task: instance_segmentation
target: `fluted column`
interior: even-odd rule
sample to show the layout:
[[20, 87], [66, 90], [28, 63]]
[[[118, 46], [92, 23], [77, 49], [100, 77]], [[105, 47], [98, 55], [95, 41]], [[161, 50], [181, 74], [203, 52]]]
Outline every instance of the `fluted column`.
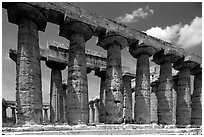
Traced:
[[94, 107], [94, 101], [90, 101], [89, 104], [89, 121], [90, 125], [92, 123], [94, 123], [94, 114], [95, 116], [94, 112], [95, 114]]
[[150, 109], [151, 111], [150, 113], [151, 117], [150, 115], [151, 123], [156, 123], [157, 125], [158, 121], [158, 110], [157, 112], [158, 106], [158, 98], [157, 100], [158, 87], [159, 81], [157, 80], [151, 83], [151, 85], [152, 89], [150, 99], [151, 100], [150, 103], [151, 104], [150, 107], [151, 105]]
[[176, 123], [176, 118], [174, 110], [173, 93], [173, 88], [172, 69], [172, 63], [176, 61], [178, 59], [176, 55], [175, 56], [173, 52], [172, 54], [170, 49], [170, 51], [164, 51], [162, 50], [155, 54], [154, 53], [153, 60], [156, 64], [160, 65], [159, 86], [158, 84], [158, 123], [160, 124], [171, 125], [175, 125]]
[[100, 85], [100, 91], [99, 96], [100, 94], [99, 103], [99, 119], [100, 123], [105, 123], [106, 120], [104, 119], [106, 119], [105, 110], [104, 111], [105, 107], [105, 95], [106, 79], [106, 72], [105, 68], [102, 68], [95, 70], [95, 75], [101, 78]]
[[12, 3], [7, 9], [9, 22], [13, 23], [18, 25], [18, 46], [17, 50], [16, 81], [16, 90], [17, 112], [18, 122], [22, 124], [32, 124], [41, 123], [43, 119], [42, 114], [42, 88], [41, 75], [40, 54], [39, 45], [38, 30], [44, 31], [47, 23], [46, 18], [43, 13], [42, 13], [36, 8], [28, 4], [22, 3]]
[[184, 61], [184, 59], [180, 59], [174, 63], [173, 67], [177, 70], [179, 70], [178, 75], [177, 88], [177, 92], [176, 115], [176, 124], [179, 125], [190, 125], [191, 117], [191, 87], [190, 74], [190, 70], [197, 65], [197, 63], [189, 61]]
[[72, 125], [72, 124], [76, 125], [77, 124], [88, 124], [88, 93], [87, 72], [86, 64], [85, 47], [85, 42], [91, 38], [92, 36], [92, 29], [87, 25], [81, 22], [74, 21], [72, 22], [64, 23], [60, 25], [60, 33], [59, 35], [64, 37], [70, 40], [69, 55], [68, 68], [68, 72], [67, 93], [67, 119], [68, 123]]
[[106, 50], [107, 50], [107, 58], [106, 77], [106, 91], [105, 104], [106, 122], [104, 123], [121, 123], [123, 118], [123, 102], [122, 83], [122, 76], [121, 57], [121, 49], [123, 49], [127, 44], [127, 39], [119, 35], [111, 33], [109, 33], [105, 35], [99, 37], [99, 42], [96, 44], [102, 47]]
[[63, 98], [64, 100], [63, 94], [63, 90], [62, 77], [61, 70], [63, 70], [65, 69], [67, 64], [59, 63], [61, 62], [50, 61], [46, 61], [46, 63], [47, 67], [51, 68], [51, 75], [50, 92], [50, 122], [52, 123], [57, 122], [59, 123], [64, 122], [64, 103]]
[[155, 49], [152, 47], [145, 45], [138, 45], [138, 43], [134, 43], [136, 44], [131, 45], [129, 49], [130, 54], [135, 58], [137, 58], [136, 80], [135, 95], [135, 106], [134, 106], [135, 122], [138, 124], [148, 124], [151, 122], [150, 119], [150, 74], [149, 57], [153, 55], [155, 53]]
[[95, 99], [94, 102], [94, 111], [95, 109], [94, 114], [94, 122], [95, 124], [99, 124], [99, 99]]
[[194, 125], [198, 125], [198, 126], [202, 125], [202, 68], [198, 66], [196, 67], [191, 70], [191, 74], [194, 75], [194, 90], [192, 96], [192, 103], [191, 108], [192, 106], [191, 120], [191, 124]]
[[132, 92], [131, 85], [131, 81], [135, 76], [132, 74], [125, 72], [127, 73], [124, 73], [122, 78], [123, 82], [122, 80], [123, 85], [124, 99], [123, 103], [124, 107], [123, 110], [124, 108], [123, 114], [124, 122], [127, 123], [131, 123], [132, 121], [132, 109], [133, 111], [132, 106]]

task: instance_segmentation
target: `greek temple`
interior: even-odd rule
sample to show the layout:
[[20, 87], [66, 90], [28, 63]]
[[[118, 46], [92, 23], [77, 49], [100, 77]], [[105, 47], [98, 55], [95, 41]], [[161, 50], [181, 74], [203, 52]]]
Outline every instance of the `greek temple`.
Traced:
[[[16, 101], [10, 101], [2, 100], [2, 122], [7, 122], [7, 108], [12, 108], [12, 120], [15, 125], [39, 125], [43, 123], [53, 123], [57, 124], [64, 123], [71, 125], [116, 124], [149, 124], [153, 123], [167, 125], [187, 126], [189, 125], [202, 126], [202, 65], [201, 67], [202, 58], [170, 43], [161, 40], [112, 20], [97, 15], [68, 3], [40, 2], [14, 2], [4, 2], [2, 5], [4, 10], [7, 10], [8, 22], [18, 25], [17, 48], [9, 50], [9, 57], [13, 60], [16, 65]], [[44, 32], [48, 22], [59, 26], [59, 36], [66, 38], [71, 43], [65, 48], [61, 47], [59, 43], [48, 42], [48, 48], [40, 48], [38, 31]], [[51, 71], [51, 78], [49, 104], [43, 104], [42, 94], [41, 61], [45, 61], [46, 65]], [[100, 88], [99, 97], [89, 101], [87, 75], [93, 70], [96, 76], [100, 78]], [[128, 47], [130, 55], [137, 61], [136, 66], [136, 73], [122, 72], [121, 54], [121, 50]], [[85, 49], [85, 43], [95, 35], [98, 39], [97, 45], [107, 51], [107, 56], [99, 52]], [[150, 63], [150, 57], [152, 57], [151, 61], [160, 66], [159, 71], [158, 78], [154, 79], [151, 78]], [[62, 70], [68, 70], [67, 81], [63, 83], [62, 74]], [[172, 69], [178, 70], [177, 74], [173, 76]], [[191, 77], [195, 78], [192, 86]], [[193, 87], [193, 92], [191, 95], [191, 87]], [[134, 93], [134, 101], [132, 97], [133, 92]], [[132, 86], [133, 80], [135, 87]]]

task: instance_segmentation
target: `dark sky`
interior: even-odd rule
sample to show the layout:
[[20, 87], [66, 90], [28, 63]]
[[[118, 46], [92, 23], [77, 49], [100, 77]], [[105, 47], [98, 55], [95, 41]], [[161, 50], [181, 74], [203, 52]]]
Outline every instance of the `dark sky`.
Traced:
[[[201, 36], [202, 34], [201, 30], [202, 20], [202, 3], [182, 2], [171, 3], [167, 2], [163, 3], [153, 2], [154, 3], [134, 2], [122, 2], [118, 3], [114, 2], [103, 3], [99, 2], [95, 3], [90, 3], [87, 2], [83, 3], [72, 3], [84, 9], [89, 10], [98, 14], [104, 17], [115, 20], [121, 17], [120, 19], [128, 19], [130, 20], [121, 22], [140, 31], [145, 31], [149, 30], [149, 35], [157, 36], [162, 39], [179, 45], [184, 48], [184, 49], [199, 55], [202, 56], [202, 40]], [[15, 49], [17, 48], [17, 35], [18, 27], [15, 25], [8, 22], [7, 15], [7, 11], [4, 9], [2, 9], [2, 97], [9, 100], [15, 100], [15, 81], [16, 77], [15, 72], [15, 63], [8, 57], [8, 53], [10, 48]], [[59, 30], [59, 26], [52, 24], [48, 23], [47, 27], [45, 32], [39, 32], [40, 46], [42, 48], [46, 48], [46, 43], [53, 40], [59, 42], [65, 43], [69, 43], [69, 41], [62, 37], [58, 36]], [[50, 69], [45, 66], [44, 62], [41, 63], [42, 69], [43, 93], [43, 102], [49, 102], [50, 71]], [[99, 91], [99, 78], [94, 76], [93, 70], [88, 76], [89, 90], [89, 98], [92, 98], [98, 95]], [[128, 67], [131, 73], [135, 73], [136, 65], [136, 59], [130, 56], [127, 48], [122, 50], [122, 65]], [[106, 51], [101, 48], [96, 46], [97, 37], [92, 37], [86, 44], [86, 48], [92, 49], [106, 53]], [[63, 70], [63, 78], [66, 78], [67, 70]]]

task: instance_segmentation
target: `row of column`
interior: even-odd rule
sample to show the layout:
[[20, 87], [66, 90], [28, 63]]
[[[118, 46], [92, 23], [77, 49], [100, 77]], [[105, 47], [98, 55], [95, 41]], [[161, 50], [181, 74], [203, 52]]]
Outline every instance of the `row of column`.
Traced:
[[[191, 74], [194, 75], [194, 88], [193, 93], [191, 96], [190, 89], [191, 89], [190, 84], [190, 74], [183, 76], [180, 75], [185, 72], [179, 72], [177, 76], [176, 74], [173, 78], [173, 83], [172, 102], [173, 106], [172, 111], [173, 115], [175, 115], [175, 118], [171, 124], [181, 125], [202, 125], [202, 92], [201, 87], [202, 73], [201, 68], [198, 67], [191, 70]], [[151, 120], [153, 123], [157, 123], [162, 124], [162, 122], [166, 119], [160, 119], [162, 115], [159, 111], [160, 108], [159, 101], [161, 98], [159, 90], [159, 80], [157, 80], [151, 83], [152, 89], [151, 98], [152, 96], [151, 105], [152, 109], [151, 110]]]
[[[30, 5], [23, 3], [13, 3], [7, 8], [9, 22], [17, 24], [19, 28], [18, 33], [18, 42], [16, 76], [17, 87], [16, 96], [18, 115], [18, 121], [24, 124], [31, 124], [42, 123], [42, 93], [40, 57], [38, 31], [44, 31], [47, 23], [47, 17], [36, 8]], [[65, 23], [64, 21], [60, 26], [60, 31], [59, 35], [66, 38], [70, 41], [68, 68], [68, 76], [67, 89], [66, 93], [62, 93], [61, 74], [60, 70], [64, 69], [64, 65], [53, 63], [47, 63], [47, 66], [52, 69], [51, 75], [51, 92], [50, 96], [51, 112], [54, 111], [56, 115], [60, 115], [58, 120], [55, 116], [50, 118], [53, 121], [61, 121], [65, 117], [60, 117], [66, 113], [66, 119], [69, 124], [88, 124], [88, 91], [87, 74], [85, 50], [85, 42], [91, 38], [93, 33], [91, 27], [83, 23], [76, 21]], [[160, 65], [160, 73], [158, 89], [158, 94], [159, 98], [158, 103], [158, 114], [161, 124], [174, 124], [176, 117], [173, 112], [172, 75], [172, 63], [178, 59], [172, 54], [164, 54], [163, 51], [156, 53], [155, 49], [147, 45], [139, 45], [136, 41], [133, 45], [129, 45], [129, 51], [132, 56], [137, 59], [135, 99], [135, 117], [136, 123], [150, 123], [150, 85], [149, 62], [149, 57], [153, 55], [154, 62]], [[121, 50], [128, 45], [127, 39], [113, 32], [109, 32], [100, 36], [97, 44], [107, 50], [107, 65], [105, 75], [101, 81], [105, 81], [105, 87], [100, 90], [101, 97], [99, 101], [102, 106], [103, 110], [99, 110], [104, 117], [101, 120], [107, 123], [121, 123], [123, 120], [123, 103], [124, 98], [122, 80], [121, 55]], [[188, 84], [183, 84], [183, 79], [177, 82], [180, 83], [181, 97], [189, 95]], [[180, 72], [179, 76], [188, 75], [188, 77], [182, 78], [188, 81], [191, 67], [184, 69], [186, 67], [179, 67]], [[187, 108], [189, 108], [189, 99], [187, 98], [177, 103], [183, 105], [185, 104]], [[60, 103], [55, 102], [55, 98], [59, 98]], [[194, 91], [200, 92], [201, 86]], [[59, 106], [56, 104], [65, 104]], [[188, 109], [183, 109], [187, 111]]]
[[[2, 102], [2, 123], [6, 123], [11, 121], [8, 121], [7, 110], [8, 106], [7, 108], [7, 105], [3, 104], [5, 102]], [[10, 110], [11, 108], [12, 113], [10, 114], [12, 114], [11, 119], [13, 124], [16, 124], [17, 120], [17, 116], [16, 115], [17, 111], [16, 110], [16, 106], [9, 106]], [[43, 107], [44, 113], [43, 122], [48, 123], [49, 123], [48, 116], [48, 111], [49, 107]]]

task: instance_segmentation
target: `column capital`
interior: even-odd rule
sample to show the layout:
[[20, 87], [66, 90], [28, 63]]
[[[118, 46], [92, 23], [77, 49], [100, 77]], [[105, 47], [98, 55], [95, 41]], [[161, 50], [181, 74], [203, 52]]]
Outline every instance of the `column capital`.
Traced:
[[178, 60], [179, 56], [176, 54], [175, 53], [173, 50], [169, 49], [167, 50], [161, 50], [158, 52], [154, 54], [153, 59], [154, 62], [159, 65], [163, 64], [164, 62], [168, 61], [172, 63], [173, 63]]
[[173, 68], [177, 70], [181, 70], [182, 69], [187, 68], [191, 69], [198, 65], [197, 63], [190, 61], [184, 61], [184, 58], [180, 58], [182, 59], [178, 59], [173, 65]]
[[151, 87], [155, 87], [159, 85], [159, 80], [158, 80], [151, 82]]
[[98, 104], [100, 100], [97, 98], [94, 100], [94, 104]]
[[60, 62], [54, 61], [46, 61], [45, 63], [47, 67], [52, 68], [50, 69], [60, 70], [64, 70], [66, 67], [68, 65]]
[[16, 106], [8, 106], [12, 109], [16, 109]]
[[59, 35], [68, 39], [70, 39], [71, 35], [76, 34], [80, 34], [84, 36], [86, 42], [88, 40], [92, 37], [93, 32], [92, 28], [88, 25], [84, 23], [77, 21], [70, 21], [72, 22], [65, 23], [60, 25], [60, 30]]
[[202, 76], [202, 69], [200, 65], [197, 66], [192, 69], [191, 69], [190, 73], [191, 71], [191, 75], [196, 75], [200, 73], [201, 73], [201, 78]]
[[124, 72], [122, 76], [124, 80], [125, 79], [130, 79], [130, 80], [136, 77], [135, 74], [133, 74], [128, 72]]
[[48, 110], [50, 108], [48, 107], [43, 107], [43, 110]]
[[128, 42], [126, 38], [120, 35], [116, 34], [113, 32], [109, 32], [109, 33], [99, 36], [97, 44], [97, 46], [99, 46], [105, 49], [106, 50], [107, 50], [109, 45], [116, 44], [114, 45], [119, 45], [121, 50], [124, 48], [128, 45]]
[[35, 7], [25, 3], [14, 3], [10, 5], [9, 5], [7, 9], [8, 15], [8, 19], [10, 23], [13, 23], [17, 25], [19, 24], [19, 20], [23, 18], [27, 18], [30, 19], [37, 24], [38, 28], [38, 30], [42, 31], [46, 31], [45, 30], [47, 23], [47, 18], [40, 10]]
[[95, 76], [97, 76], [101, 78], [106, 76], [106, 68], [99, 68], [95, 70]]
[[92, 109], [93, 107], [93, 106], [95, 102], [96, 101], [91, 100], [90, 102], [89, 100], [89, 105]]
[[173, 76], [171, 77], [173, 77], [173, 81], [178, 81], [178, 74]]
[[92, 68], [88, 68], [87, 66], [87, 74], [89, 74], [93, 69]]
[[156, 52], [155, 48], [154, 48], [150, 46], [142, 44], [140, 46], [137, 41], [136, 43], [133, 44], [129, 46], [129, 51], [131, 55], [135, 58], [136, 58], [142, 54], [149, 54], [147, 55], [151, 56]]

